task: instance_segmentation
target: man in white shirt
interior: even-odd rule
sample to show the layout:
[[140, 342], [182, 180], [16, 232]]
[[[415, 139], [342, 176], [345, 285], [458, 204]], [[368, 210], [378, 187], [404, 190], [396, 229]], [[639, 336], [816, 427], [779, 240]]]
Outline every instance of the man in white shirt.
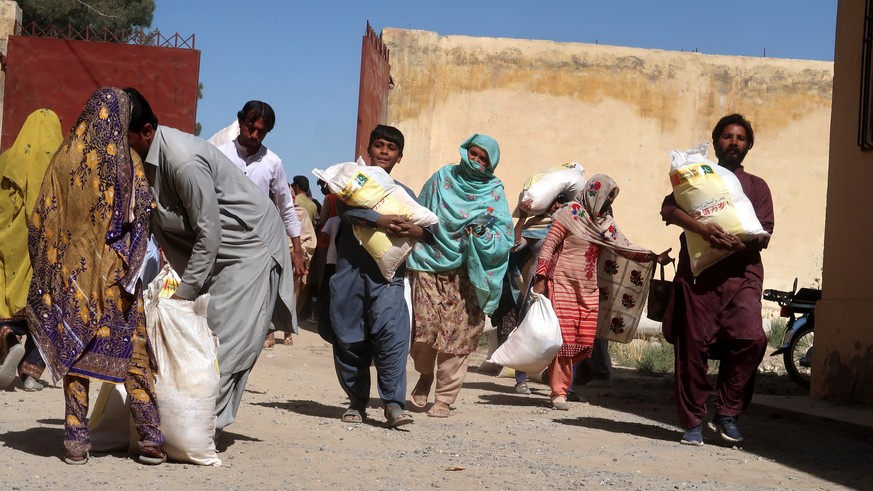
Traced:
[[286, 174], [280, 158], [261, 143], [276, 123], [273, 109], [267, 103], [253, 100], [247, 102], [237, 115], [240, 131], [238, 138], [219, 146], [219, 150], [227, 156], [264, 194], [269, 196], [279, 210], [287, 235], [291, 238], [293, 249], [291, 256], [295, 275], [305, 276], [308, 272], [304, 260], [302, 247], [300, 242], [301, 226], [295, 210], [293, 193], [289, 188]]
[[[288, 180], [280, 158], [261, 143], [275, 125], [275, 113], [270, 105], [261, 101], [249, 100], [237, 114], [239, 126], [239, 136], [231, 141], [219, 146], [219, 150], [229, 158], [276, 206], [282, 219], [286, 232], [292, 243], [291, 256], [295, 278], [305, 278], [308, 272], [300, 237], [302, 228], [295, 209], [295, 197], [288, 184]], [[275, 331], [269, 331], [264, 342], [264, 348], [272, 348], [275, 344]], [[285, 332], [283, 344], [289, 346], [294, 343], [290, 332]]]

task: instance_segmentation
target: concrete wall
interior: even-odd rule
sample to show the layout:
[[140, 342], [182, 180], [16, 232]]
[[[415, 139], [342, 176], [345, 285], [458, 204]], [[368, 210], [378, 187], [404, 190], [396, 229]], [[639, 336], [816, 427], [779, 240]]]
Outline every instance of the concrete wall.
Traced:
[[824, 282], [823, 299], [818, 303], [811, 395], [816, 398], [839, 399], [873, 405], [873, 321], [869, 320], [873, 307], [873, 261], [866, 256], [867, 248], [873, 241], [873, 219], [869, 213], [871, 183], [873, 179], [873, 151], [861, 151], [857, 143], [859, 119], [862, 42], [866, 1], [840, 1], [838, 5], [833, 108], [831, 131], [830, 165], [828, 174], [827, 215], [824, 248]]
[[[9, 36], [16, 34], [16, 23], [20, 24], [22, 19], [22, 12], [17, 3], [13, 1], [5, 0], [0, 0], [0, 53], [4, 58], [7, 54], [7, 48]], [[0, 71], [0, 108], [2, 108], [4, 103], [4, 96], [6, 81], [6, 71]], [[0, 131], [2, 131], [3, 121], [2, 110], [0, 110]]]
[[524, 181], [533, 174], [566, 161], [582, 162], [587, 176], [605, 172], [617, 180], [622, 192], [615, 206], [618, 223], [632, 241], [658, 251], [672, 246], [677, 253], [680, 228], [664, 226], [658, 214], [663, 197], [670, 192], [668, 150], [688, 148], [710, 138], [711, 129], [721, 116], [740, 111], [754, 123], [757, 143], [746, 159], [747, 170], [769, 181], [776, 208], [776, 227], [770, 249], [765, 252], [766, 288], [788, 289], [796, 276], [804, 286], [818, 283], [821, 274], [833, 64], [828, 62], [724, 56], [548, 41], [442, 36], [432, 32], [385, 28], [381, 35], [391, 54], [391, 76], [395, 84], [388, 97], [387, 123], [398, 126], [406, 136], [405, 156], [392, 175], [417, 190], [438, 167], [458, 160], [458, 145], [474, 132], [492, 134], [501, 145], [502, 159], [497, 170], [513, 206]]

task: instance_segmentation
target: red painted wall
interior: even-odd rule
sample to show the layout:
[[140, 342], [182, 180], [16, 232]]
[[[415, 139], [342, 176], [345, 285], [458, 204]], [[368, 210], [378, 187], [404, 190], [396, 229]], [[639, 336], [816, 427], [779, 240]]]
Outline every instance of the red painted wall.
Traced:
[[381, 39], [368, 24], [362, 43], [361, 69], [358, 108], [356, 146], [354, 158], [361, 156], [366, 157], [367, 146], [370, 133], [375, 126], [386, 121], [387, 115], [387, 102], [390, 79], [390, 66], [388, 60], [388, 50], [382, 43]]
[[36, 109], [47, 108], [54, 110], [60, 118], [64, 134], [71, 128], [91, 94], [97, 89], [104, 86], [135, 87], [146, 97], [162, 124], [193, 133], [196, 120], [196, 98], [199, 75], [200, 52], [196, 50], [86, 41], [77, 41], [18, 36], [10, 36], [8, 44], [5, 98], [0, 149], [8, 148], [12, 144], [27, 116]]

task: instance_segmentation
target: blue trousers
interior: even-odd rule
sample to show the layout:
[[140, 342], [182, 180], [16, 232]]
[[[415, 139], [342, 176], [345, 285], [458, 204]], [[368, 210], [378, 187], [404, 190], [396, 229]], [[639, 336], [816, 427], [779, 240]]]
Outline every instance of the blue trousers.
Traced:
[[404, 296], [403, 274], [399, 272], [390, 283], [380, 276], [365, 274], [356, 267], [341, 261], [330, 281], [331, 298], [330, 318], [334, 334], [333, 349], [335, 367], [340, 384], [350, 399], [350, 406], [360, 410], [365, 408], [369, 400], [371, 384], [370, 366], [375, 364], [379, 395], [385, 405], [395, 404], [405, 408], [407, 378], [406, 368], [410, 339], [410, 329], [408, 309]]

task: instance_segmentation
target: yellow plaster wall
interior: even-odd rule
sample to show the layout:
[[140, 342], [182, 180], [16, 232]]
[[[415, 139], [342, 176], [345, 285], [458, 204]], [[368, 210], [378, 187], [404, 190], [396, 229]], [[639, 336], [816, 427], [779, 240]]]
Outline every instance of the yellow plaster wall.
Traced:
[[407, 137], [404, 158], [392, 175], [416, 190], [443, 164], [458, 162], [458, 145], [473, 133], [488, 133], [500, 142], [502, 157], [496, 174], [504, 181], [512, 208], [525, 179], [541, 170], [571, 160], [584, 164], [587, 176], [605, 172], [617, 180], [622, 190], [615, 208], [618, 223], [631, 240], [657, 251], [671, 246], [678, 252], [678, 227], [664, 227], [658, 214], [663, 197], [670, 192], [668, 150], [688, 148], [709, 139], [712, 127], [725, 113], [740, 112], [753, 122], [757, 140], [745, 163], [748, 171], [766, 179], [772, 190], [776, 212], [776, 229], [770, 248], [765, 252], [766, 288], [788, 289], [796, 276], [804, 286], [821, 280], [833, 66], [830, 62], [722, 56], [598, 45], [530, 40], [444, 36], [425, 31], [386, 29], [381, 34], [389, 50], [394, 87], [389, 93], [387, 123], [399, 127]]
[[840, 1], [838, 5], [835, 56], [835, 72], [830, 157], [827, 217], [824, 246], [824, 285], [823, 298], [816, 307], [816, 330], [811, 395], [816, 398], [836, 399], [873, 405], [873, 322], [869, 319], [873, 308], [873, 262], [869, 254], [869, 244], [873, 243], [873, 218], [869, 212], [873, 197], [870, 184], [873, 180], [873, 151], [861, 151], [857, 144], [859, 122], [861, 59], [865, 3]]

